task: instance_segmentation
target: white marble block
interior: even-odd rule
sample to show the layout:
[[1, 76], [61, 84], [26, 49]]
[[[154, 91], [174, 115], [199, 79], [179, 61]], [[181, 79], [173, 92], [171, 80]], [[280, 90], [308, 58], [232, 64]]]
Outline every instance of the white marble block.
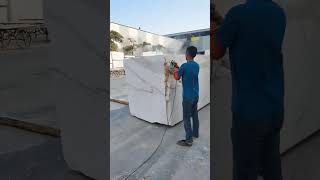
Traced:
[[[184, 55], [158, 55], [154, 56], [150, 56], [138, 57], [124, 60], [124, 66], [126, 73], [126, 79], [128, 86], [128, 94], [129, 106], [131, 115], [152, 123], [158, 123], [172, 126], [183, 120], [182, 107], [182, 83], [173, 79], [173, 75], [165, 73], [166, 64], [173, 60], [177, 62], [179, 66], [186, 61]], [[199, 97], [198, 110], [210, 103], [210, 65], [209, 56], [205, 55], [197, 55], [195, 61], [199, 63], [200, 67], [199, 80]]]
[[148, 52], [144, 52], [143, 51], [142, 56], [152, 56], [159, 55], [163, 55], [163, 53], [159, 51], [146, 51]]
[[110, 68], [113, 69], [122, 69], [123, 67], [124, 54], [123, 52], [119, 52], [111, 51], [110, 54]]
[[[109, 120], [109, 116], [107, 112], [109, 109], [108, 95], [109, 83], [107, 76], [108, 65], [105, 55], [106, 47], [109, 42], [107, 39], [108, 35], [106, 31], [106, 18], [108, 15], [105, 10], [109, 8], [107, 1], [93, 0], [89, 1], [83, 0], [71, 0], [67, 1], [58, 0], [54, 1], [44, 1], [44, 10], [50, 38], [52, 40], [48, 46], [49, 71], [52, 85], [52, 95], [56, 108], [56, 112], [55, 116], [61, 131], [61, 140], [63, 159], [67, 164], [69, 168], [64, 175], [68, 175], [70, 170], [78, 171], [96, 180], [106, 180], [110, 179], [109, 172]], [[72, 177], [61, 175], [60, 178], [55, 177], [41, 178], [44, 179], [72, 179]], [[85, 16], [87, 18], [79, 18]]]

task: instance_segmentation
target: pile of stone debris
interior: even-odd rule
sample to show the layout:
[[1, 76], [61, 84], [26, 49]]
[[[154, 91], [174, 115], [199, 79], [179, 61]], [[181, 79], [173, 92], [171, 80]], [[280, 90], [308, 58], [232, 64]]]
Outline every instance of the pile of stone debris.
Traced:
[[125, 70], [123, 69], [112, 69], [114, 70], [110, 69], [110, 77], [112, 78], [116, 78], [123, 77], [125, 74]]

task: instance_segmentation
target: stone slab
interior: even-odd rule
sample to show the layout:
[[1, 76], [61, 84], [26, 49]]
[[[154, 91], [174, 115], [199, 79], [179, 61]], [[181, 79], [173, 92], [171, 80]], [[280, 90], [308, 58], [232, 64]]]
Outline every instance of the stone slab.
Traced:
[[32, 133], [22, 130], [10, 127], [0, 126], [0, 165], [0, 179], [5, 180], [13, 179], [16, 180], [25, 180], [29, 179], [36, 180], [90, 180], [90, 178], [86, 177], [81, 174], [71, 170], [64, 161], [63, 154], [61, 150], [61, 143], [59, 139]]
[[7, 117], [54, 128], [59, 128], [55, 116], [55, 107], [51, 93], [50, 88], [52, 80], [51, 75], [48, 71], [49, 64], [47, 56], [48, 50], [48, 44], [39, 43], [37, 47], [33, 46], [27, 49], [11, 50], [1, 50], [0, 57], [0, 70], [2, 74], [0, 78], [0, 117]]
[[120, 100], [123, 101], [127, 101], [128, 103], [128, 86], [126, 81], [125, 74], [124, 76], [113, 78], [110, 77], [110, 99]]
[[[128, 96], [130, 111], [132, 115], [152, 123], [158, 123], [172, 126], [183, 120], [182, 113], [182, 85], [181, 80], [176, 82], [173, 78], [173, 75], [168, 74], [168, 77], [165, 73], [165, 63], [168, 63], [172, 60], [176, 61], [180, 67], [185, 61], [184, 55], [159, 55], [155, 56], [151, 56], [139, 57], [125, 60], [126, 81], [128, 88]], [[210, 74], [210, 69], [209, 56], [199, 55], [194, 59], [200, 65], [199, 80], [199, 98], [198, 109], [200, 109], [210, 102], [210, 86], [209, 82]]]
[[51, 70], [53, 78], [52, 85], [52, 93], [56, 106], [56, 115], [61, 131], [62, 152], [67, 165], [72, 169], [98, 180], [104, 180], [109, 179], [108, 168], [109, 159], [108, 128], [108, 117], [107, 112], [109, 108], [108, 85], [107, 72], [109, 65], [105, 54], [108, 42], [107, 37], [107, 31], [108, 31], [106, 19], [108, 15], [106, 10], [109, 8], [107, 1], [92, 0], [92, 1], [79, 0], [61, 1], [45, 1], [44, 11], [50, 35], [51, 43], [49, 51], [50, 72]]

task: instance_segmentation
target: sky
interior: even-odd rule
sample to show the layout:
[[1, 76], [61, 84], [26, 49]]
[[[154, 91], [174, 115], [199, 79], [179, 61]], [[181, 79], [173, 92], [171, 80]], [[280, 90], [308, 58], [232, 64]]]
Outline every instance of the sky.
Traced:
[[143, 30], [162, 35], [195, 30], [209, 28], [210, 26], [210, 0], [110, 0], [110, 21], [113, 22], [137, 28], [139, 27]]

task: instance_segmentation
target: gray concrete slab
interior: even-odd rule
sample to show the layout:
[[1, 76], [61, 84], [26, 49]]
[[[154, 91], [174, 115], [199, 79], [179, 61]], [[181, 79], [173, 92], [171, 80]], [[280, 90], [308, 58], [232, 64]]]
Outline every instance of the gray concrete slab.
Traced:
[[[200, 138], [195, 140], [192, 147], [181, 147], [175, 144], [177, 141], [184, 138], [185, 134], [182, 122], [173, 127], [169, 127], [164, 137], [162, 144], [154, 156], [129, 179], [141, 179], [145, 178], [149, 180], [178, 180], [182, 179], [187, 180], [192, 180], [197, 179], [206, 180], [210, 179], [210, 106], [208, 105], [199, 111], [200, 125]], [[110, 179], [115, 180], [120, 179], [125, 177], [136, 168], [151, 155], [158, 145], [167, 126], [156, 124], [152, 124], [134, 117], [130, 115], [128, 105], [121, 108], [114, 108], [110, 113], [110, 128], [111, 132], [110, 137]]]
[[49, 140], [50, 140], [54, 139], [48, 136], [42, 136], [38, 134], [32, 133], [18, 129], [10, 127], [0, 125], [0, 156], [4, 154], [16, 151], [23, 151], [34, 146], [37, 146], [45, 143]]
[[4, 126], [0, 126], [0, 179], [3, 180], [74, 180], [89, 180], [89, 178], [70, 170], [65, 163], [61, 150], [61, 144], [59, 139], [32, 133], [14, 128]]
[[48, 70], [47, 49], [49, 44], [40, 45], [26, 49], [14, 50], [1, 50], [0, 57], [0, 70], [1, 74], [0, 81], [0, 116], [23, 120], [51, 127], [58, 127], [58, 126], [55, 120], [55, 107], [52, 101], [52, 96], [49, 92], [51, 80], [51, 75]]
[[119, 109], [126, 107], [127, 107], [127, 105], [119, 104], [121, 103], [110, 102], [110, 111], [111, 111]]
[[313, 137], [309, 139], [304, 143], [299, 146], [290, 152], [283, 156], [282, 161], [283, 174], [284, 180], [300, 180], [304, 179], [311, 180], [319, 180], [320, 178], [320, 173], [319, 169], [320, 165], [320, 131], [313, 136]]
[[128, 101], [128, 86], [126, 82], [125, 76], [120, 76], [122, 77], [114, 78], [110, 78], [110, 98], [113, 99]]

